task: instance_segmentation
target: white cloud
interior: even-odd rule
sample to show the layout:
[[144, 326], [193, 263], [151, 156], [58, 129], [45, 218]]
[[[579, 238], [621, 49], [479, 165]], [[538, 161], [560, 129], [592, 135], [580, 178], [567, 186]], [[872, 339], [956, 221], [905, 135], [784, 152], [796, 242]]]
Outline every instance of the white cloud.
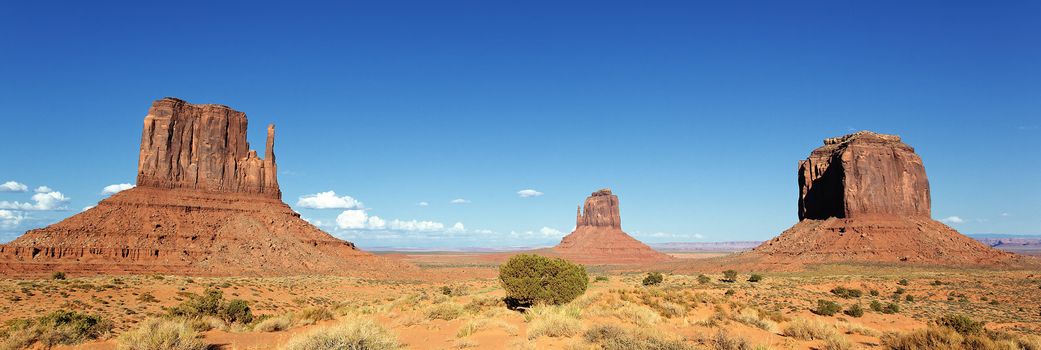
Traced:
[[462, 233], [466, 232], [465, 226], [461, 222], [457, 222], [447, 229], [447, 232], [452, 233]]
[[90, 205], [92, 206], [87, 206], [82, 209], [81, 211], [86, 211], [96, 206]]
[[949, 217], [941, 219], [940, 221], [944, 223], [951, 224], [957, 224], [964, 223], [964, 220], [958, 216], [949, 216]]
[[13, 181], [8, 181], [0, 185], [0, 192], [24, 192], [28, 191], [28, 187], [24, 184]]
[[1011, 216], [1010, 214], [1006, 212], [1007, 213], [1001, 213], [1000, 215], [1003, 217], [1007, 217]]
[[[6, 201], [0, 201], [0, 209], [27, 210], [37, 210], [41, 211], [54, 210], [61, 210], [65, 209], [65, 205], [70, 199], [66, 197], [61, 193], [57, 191], [51, 191], [49, 192], [38, 192], [31, 197], [34, 203], [20, 202], [16, 201], [12, 202]], [[44, 189], [51, 190], [42, 185], [38, 190]]]
[[392, 230], [403, 231], [416, 231], [425, 232], [442, 231], [446, 228], [443, 223], [431, 221], [422, 221], [412, 220], [404, 221], [395, 219], [391, 221], [388, 227]]
[[296, 205], [303, 208], [316, 209], [360, 209], [364, 208], [363, 204], [359, 201], [349, 196], [338, 197], [334, 191], [328, 191], [315, 194], [301, 196]]
[[544, 236], [550, 237], [557, 236], [563, 236], [562, 232], [556, 229], [548, 227], [541, 227], [543, 228], [539, 229], [539, 233], [543, 235]]
[[127, 183], [123, 183], [121, 184], [116, 184], [105, 186], [102, 191], [102, 194], [107, 195], [115, 194], [116, 193], [136, 187], [135, 185]]
[[452, 204], [466, 204], [471, 203], [471, 201], [466, 199], [460, 198], [449, 201]]
[[523, 189], [525, 190], [518, 191], [517, 193], [521, 198], [525, 198], [541, 196], [545, 193], [543, 193], [533, 189]]
[[33, 191], [36, 193], [44, 193], [53, 192], [55, 191], [47, 186], [39, 186]]
[[429, 203], [424, 201], [417, 203], [418, 206], [425, 207], [429, 206]]
[[10, 229], [15, 227], [19, 225], [21, 221], [25, 219], [25, 215], [19, 212], [7, 210], [0, 210], [0, 228], [6, 229]]

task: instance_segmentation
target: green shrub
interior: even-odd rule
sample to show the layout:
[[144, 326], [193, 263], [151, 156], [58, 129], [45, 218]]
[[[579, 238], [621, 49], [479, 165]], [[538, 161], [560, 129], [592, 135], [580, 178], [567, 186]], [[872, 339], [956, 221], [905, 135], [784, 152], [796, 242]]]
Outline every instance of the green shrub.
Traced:
[[835, 295], [844, 298], [858, 298], [862, 296], [862, 291], [858, 289], [854, 289], [842, 287], [843, 286], [834, 287], [830, 292]]
[[730, 269], [732, 270], [727, 270], [723, 272], [724, 277], [723, 281], [726, 282], [735, 282], [737, 279], [737, 275], [738, 275], [737, 271]]
[[153, 318], [143, 321], [135, 330], [122, 334], [118, 339], [117, 349], [122, 350], [201, 350], [209, 347], [199, 340], [199, 334], [188, 325], [183, 319], [178, 321]]
[[881, 312], [885, 314], [893, 314], [898, 313], [900, 309], [898, 304], [892, 303], [887, 303], [883, 308], [882, 306]]
[[872, 289], [869, 292], [870, 295], [873, 296], [879, 296], [880, 294], [878, 290]]
[[753, 274], [749, 277], [748, 282], [756, 283], [762, 281], [764, 277], [762, 275], [758, 274]]
[[894, 292], [895, 295], [899, 295], [904, 294], [906, 290], [904, 288], [900, 287], [898, 287]]
[[593, 280], [596, 282], [607, 282], [610, 280], [609, 277], [605, 276], [598, 276]]
[[869, 306], [869, 308], [873, 311], [878, 312], [882, 312], [883, 310], [883, 304], [876, 300], [872, 300]]
[[660, 284], [664, 280], [663, 275], [659, 272], [649, 272], [643, 280], [642, 283], [644, 286], [648, 286]]
[[140, 294], [138, 298], [139, 301], [144, 302], [158, 302], [158, 300], [155, 296], [148, 292], [143, 292], [145, 293]]
[[219, 311], [219, 317], [228, 323], [240, 323], [244, 324], [252, 322], [253, 318], [253, 315], [248, 304], [245, 300], [235, 299], [223, 305], [222, 306]]
[[965, 315], [959, 314], [950, 314], [941, 317], [934, 322], [940, 326], [952, 329], [958, 333], [964, 335], [982, 333], [985, 329], [985, 321], [976, 321]]
[[736, 294], [735, 290], [731, 289], [729, 289], [723, 294], [726, 296], [732, 296]]
[[909, 281], [906, 279], [902, 279], [897, 283], [902, 286], [906, 286], [909, 285]]
[[710, 282], [711, 280], [711, 278], [703, 274], [699, 274], [697, 277], [697, 281], [701, 284], [706, 284]]
[[66, 275], [64, 272], [58, 271], [59, 272], [54, 272], [52, 275], [52, 279], [55, 280], [64, 280], [66, 279]]
[[588, 277], [584, 267], [558, 258], [551, 258], [530, 254], [521, 254], [513, 257], [500, 267], [499, 281], [507, 293], [507, 298], [518, 304], [528, 304], [543, 303], [556, 305], [566, 303], [576, 298], [584, 293], [588, 286]]
[[841, 306], [837, 303], [821, 299], [817, 301], [817, 307], [811, 311], [816, 314], [821, 315], [828, 316], [832, 316], [842, 310]]
[[863, 316], [864, 312], [863, 308], [858, 304], [853, 304], [845, 310], [842, 312], [845, 314], [852, 317], [858, 318]]
[[73, 345], [84, 341], [96, 339], [109, 333], [112, 328], [112, 323], [98, 316], [79, 313], [74, 311], [58, 310], [34, 319], [15, 319], [7, 321], [4, 328], [0, 330], [0, 348], [7, 349], [32, 348], [34, 344], [40, 344], [44, 348], [50, 348], [57, 345]]
[[292, 337], [283, 349], [290, 350], [325, 350], [329, 349], [386, 350], [399, 349], [401, 345], [393, 334], [371, 320], [352, 320], [341, 324]]
[[915, 301], [915, 297], [912, 295], [909, 294], [905, 296], [905, 301], [909, 302], [913, 302]]

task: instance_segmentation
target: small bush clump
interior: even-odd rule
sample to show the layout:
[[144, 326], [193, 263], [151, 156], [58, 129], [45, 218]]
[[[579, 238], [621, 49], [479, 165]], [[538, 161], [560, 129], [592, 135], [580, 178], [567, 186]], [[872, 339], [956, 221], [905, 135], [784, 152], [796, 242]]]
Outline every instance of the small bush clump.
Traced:
[[461, 316], [464, 312], [464, 308], [459, 304], [448, 302], [433, 305], [426, 310], [426, 318], [433, 320], [446, 320], [448, 321], [453, 320]]
[[830, 292], [835, 295], [844, 298], [858, 298], [862, 296], [862, 291], [858, 289], [847, 288], [840, 286], [832, 289]]
[[557, 258], [549, 258], [532, 254], [521, 254], [513, 257], [500, 267], [499, 279], [502, 286], [507, 291], [507, 297], [516, 303], [529, 305], [539, 303], [559, 305], [575, 299], [586, 291], [589, 282], [585, 267]]
[[711, 278], [703, 274], [699, 274], [697, 277], [697, 280], [699, 284], [706, 284], [710, 282], [711, 280]]
[[580, 312], [576, 307], [562, 306], [550, 306], [539, 306], [529, 309], [525, 312], [525, 317], [529, 324], [527, 334], [528, 339], [534, 339], [542, 336], [555, 337], [569, 337], [581, 332]]
[[846, 315], [857, 318], [862, 317], [864, 313], [864, 311], [860, 304], [853, 304], [845, 310], [842, 312]]
[[749, 277], [748, 282], [756, 283], [759, 282], [763, 280], [763, 276], [759, 274], [753, 274]]
[[34, 344], [41, 344], [45, 349], [58, 345], [71, 345], [90, 340], [97, 339], [108, 334], [112, 328], [112, 323], [98, 316], [63, 310], [58, 310], [38, 318], [32, 319], [16, 319], [7, 321], [4, 328], [0, 330], [0, 349], [32, 348]]
[[731, 283], [736, 281], [737, 279], [737, 275], [738, 275], [737, 271], [730, 269], [732, 270], [727, 270], [723, 272], [724, 277], [722, 281], [725, 282]]
[[958, 333], [964, 335], [981, 333], [985, 331], [984, 327], [986, 323], [985, 321], [976, 321], [965, 315], [959, 314], [950, 314], [941, 317], [935, 321], [935, 324], [942, 327], [946, 327], [952, 329]]
[[65, 280], [66, 278], [66, 274], [63, 272], [59, 271], [52, 273], [52, 279], [55, 280]]
[[247, 323], [252, 322], [253, 318], [252, 312], [247, 301], [236, 299], [228, 301], [225, 300], [221, 291], [217, 289], [209, 288], [201, 295], [190, 294], [187, 300], [178, 305], [167, 310], [168, 315], [175, 317], [198, 318], [209, 316], [218, 317], [229, 323]]
[[685, 350], [692, 349], [692, 347], [679, 340], [675, 340], [665, 337], [660, 334], [651, 332], [643, 332], [627, 329], [614, 325], [596, 325], [585, 331], [583, 335], [586, 341], [593, 344], [599, 345], [600, 349], [607, 350], [655, 349], [658, 350]]
[[657, 285], [663, 282], [664, 278], [660, 272], [649, 272], [643, 280], [642, 283], [645, 286]]
[[832, 316], [841, 311], [842, 307], [837, 303], [830, 301], [821, 299], [817, 301], [817, 307], [810, 311], [816, 314], [827, 316]]
[[787, 325], [782, 331], [782, 335], [802, 340], [818, 340], [831, 338], [837, 336], [838, 334], [834, 327], [820, 322], [801, 319], [795, 319]]

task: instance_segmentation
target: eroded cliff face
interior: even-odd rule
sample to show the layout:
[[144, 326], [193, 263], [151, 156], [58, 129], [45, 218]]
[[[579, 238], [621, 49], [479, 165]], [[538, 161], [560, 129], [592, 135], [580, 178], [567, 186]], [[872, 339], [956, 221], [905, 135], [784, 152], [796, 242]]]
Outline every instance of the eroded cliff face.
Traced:
[[826, 139], [823, 146], [814, 150], [807, 159], [800, 161], [798, 179], [800, 190], [798, 209], [799, 219], [853, 218], [860, 216], [887, 215], [929, 217], [931, 213], [929, 184], [921, 158], [897, 136], [863, 131], [839, 137]]
[[276, 175], [273, 126], [269, 126], [265, 156], [262, 160], [246, 143], [246, 115], [221, 105], [195, 105], [173, 98], [165, 98], [154, 102], [145, 120], [139, 159], [138, 186], [115, 194], [89, 209], [46, 227], [29, 231], [8, 244], [0, 245], [0, 274], [7, 276], [26, 276], [43, 275], [56, 271], [78, 274], [160, 273], [232, 276], [254, 275], [269, 276], [302, 274], [375, 275], [408, 273], [416, 270], [414, 266], [361, 251], [351, 243], [336, 238], [310, 224], [281, 200]]
[[576, 223], [576, 227], [582, 227], [587, 226], [621, 228], [621, 223], [618, 196], [612, 194], [611, 189], [602, 189], [593, 193], [585, 201], [583, 209], [578, 212]]
[[561, 241], [553, 250], [564, 258], [575, 262], [589, 264], [634, 264], [658, 262], [671, 260], [670, 256], [656, 251], [622, 231], [618, 197], [608, 189], [603, 189], [593, 193], [585, 200], [584, 205], [577, 213], [575, 231], [564, 237]]
[[246, 139], [247, 121], [246, 114], [222, 105], [206, 104], [195, 105], [179, 99], [167, 97], [154, 102], [145, 118], [140, 149], [137, 185], [146, 187], [195, 189], [216, 192], [252, 193], [274, 198], [280, 198], [274, 152], [274, 125], [269, 125], [266, 146], [265, 158], [261, 159], [250, 147]]

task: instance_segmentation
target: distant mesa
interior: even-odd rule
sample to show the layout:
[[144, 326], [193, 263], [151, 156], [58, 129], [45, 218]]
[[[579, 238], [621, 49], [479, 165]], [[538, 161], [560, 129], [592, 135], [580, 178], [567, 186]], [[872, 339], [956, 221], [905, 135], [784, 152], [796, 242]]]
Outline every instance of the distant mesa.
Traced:
[[812, 151], [808, 158], [799, 162], [798, 173], [799, 194], [798, 203], [798, 223], [778, 236], [763, 243], [750, 252], [738, 255], [735, 259], [754, 262], [761, 267], [782, 269], [797, 265], [844, 262], [873, 262], [930, 265], [965, 266], [1007, 264], [1020, 257], [988, 247], [931, 218], [929, 184], [921, 158], [897, 136], [863, 131], [839, 137], [826, 139], [823, 146]]
[[154, 102], [144, 121], [138, 166], [137, 187], [114, 194], [90, 209], [47, 227], [30, 231], [6, 245], [0, 245], [0, 271], [5, 275], [37, 275], [57, 271], [85, 274], [106, 273], [161, 273], [203, 275], [239, 275], [348, 274], [412, 269], [411, 265], [391, 261], [359, 250], [351, 243], [337, 239], [309, 224], [281, 200], [274, 151], [274, 125], [268, 126], [265, 157], [259, 157], [246, 141], [247, 120], [245, 114], [222, 105], [194, 105], [179, 99], [167, 97]]
[[566, 259], [585, 264], [631, 264], [659, 262], [673, 260], [670, 256], [656, 251], [622, 231], [618, 197], [608, 189], [602, 189], [591, 194], [585, 201], [584, 206], [578, 209], [575, 231], [564, 237], [560, 243], [551, 250]]

